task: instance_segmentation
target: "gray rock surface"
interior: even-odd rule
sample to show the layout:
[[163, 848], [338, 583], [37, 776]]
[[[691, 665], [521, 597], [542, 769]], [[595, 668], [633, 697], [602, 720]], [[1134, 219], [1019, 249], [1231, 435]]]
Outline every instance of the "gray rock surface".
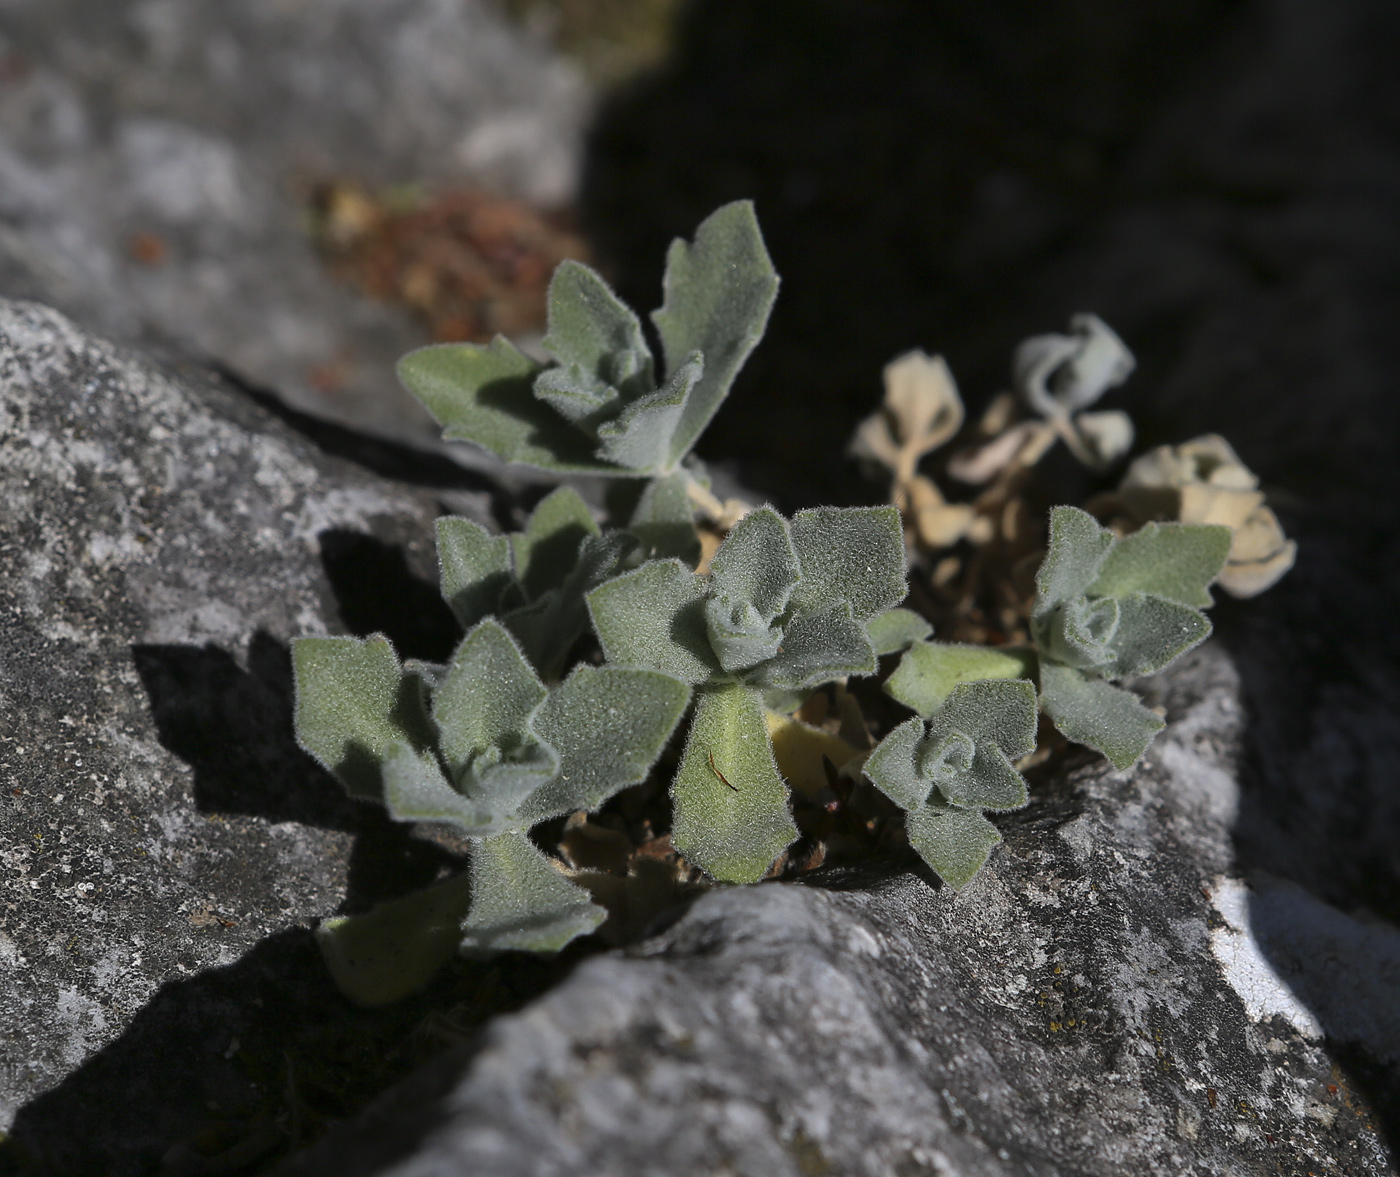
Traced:
[[[336, 286], [314, 254], [305, 229], [306, 201], [318, 181], [347, 177], [371, 185], [468, 180], [546, 204], [567, 201], [573, 189], [590, 95], [576, 70], [515, 29], [487, 0], [318, 0], [314, 3], [185, 2], [181, 0], [15, 0], [0, 7], [0, 295], [41, 299], [108, 337], [138, 341], [217, 362], [312, 412], [398, 436], [427, 436], [427, 415], [397, 387], [391, 364], [407, 349], [427, 340], [405, 313]], [[160, 264], [145, 264], [131, 252], [136, 234], [152, 234], [165, 246]], [[312, 371], [334, 369], [337, 391], [319, 391]]]
[[[497, 1021], [474, 1049], [442, 1060], [364, 1116], [357, 1130], [335, 1136], [278, 1170], [279, 1177], [727, 1173], [746, 1176], [860, 1175], [1377, 1174], [1393, 1172], [1368, 1106], [1339, 1074], [1323, 1038], [1367, 1048], [1392, 1064], [1400, 1055], [1395, 1001], [1400, 931], [1369, 927], [1267, 878], [1250, 885], [1230, 871], [1242, 718], [1237, 675], [1219, 646], [1203, 649], [1153, 690], [1172, 721], [1137, 771], [1121, 774], [1088, 765], [1037, 790], [1030, 809], [1003, 825], [1007, 841], [987, 871], [957, 897], [915, 873], [831, 873], [811, 886], [771, 885], [708, 894], [668, 931], [628, 952], [593, 960], [524, 1013]], [[1276, 971], [1259, 937], [1296, 955], [1298, 971]], [[1307, 979], [1318, 955], [1332, 960], [1323, 1001]]]
[[[375, 810], [361, 811], [292, 742], [289, 640], [300, 633], [390, 630], [401, 649], [442, 657], [455, 632], [436, 595], [431, 519], [442, 511], [435, 496], [328, 456], [243, 395], [201, 374], [163, 371], [83, 334], [57, 313], [32, 304], [0, 303], [0, 890], [0, 1130], [10, 1129], [18, 1108], [54, 1087], [127, 1032], [162, 985], [251, 958], [315, 957], [305, 927], [349, 901], [361, 903], [437, 870], [447, 857], [427, 844], [415, 851]], [[227, 1091], [178, 1090], [180, 1052], [223, 1053], [239, 1026], [223, 1016], [187, 1020], [191, 1041], [171, 1033], [162, 1057], [127, 1066], [116, 1107], [142, 1107], [152, 1120], [135, 1128], [111, 1107], [73, 1118], [66, 1130], [82, 1148], [135, 1131], [158, 1142], [171, 1126], [142, 1102], [148, 1087], [166, 1082], [165, 1105], [225, 1098]], [[436, 461], [457, 477], [456, 509], [490, 505], [450, 463]], [[383, 615], [395, 593], [409, 620]], [[434, 473], [433, 460], [407, 455], [421, 475]], [[316, 1002], [336, 1002], [328, 986], [311, 986]], [[219, 1080], [237, 1096], [237, 1066]], [[230, 993], [215, 993], [204, 1004], [229, 1006]], [[100, 1169], [124, 1171], [111, 1153]], [[297, 1005], [290, 982], [281, 1000]]]

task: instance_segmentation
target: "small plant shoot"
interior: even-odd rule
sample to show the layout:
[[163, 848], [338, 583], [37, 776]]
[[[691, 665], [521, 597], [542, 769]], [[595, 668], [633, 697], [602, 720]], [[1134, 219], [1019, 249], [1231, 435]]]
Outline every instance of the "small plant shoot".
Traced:
[[890, 650], [928, 630], [919, 620], [893, 608], [907, 595], [901, 525], [894, 508], [822, 508], [798, 513], [790, 522], [766, 506], [740, 519], [716, 551], [707, 577], [697, 575], [678, 560], [650, 562], [593, 590], [587, 599], [594, 627], [609, 664], [659, 670], [696, 686], [698, 696], [683, 757], [672, 788], [675, 847], [718, 880], [756, 882], [798, 833], [788, 810], [788, 791], [776, 768], [764, 718], [765, 692], [805, 692], [827, 682], [876, 671], [879, 646]]
[[[1242, 597], [1262, 591], [1291, 567], [1295, 552], [1251, 475], [1223, 439], [1211, 436], [1140, 456], [1117, 491], [1080, 508], [1027, 509], [1036, 464], [1058, 441], [1095, 473], [1126, 459], [1134, 429], [1125, 412], [1088, 410], [1134, 370], [1132, 353], [1097, 316], [1075, 315], [1066, 334], [1036, 335], [1015, 351], [1011, 385], [971, 424], [945, 361], [913, 350], [886, 366], [883, 406], [860, 425], [849, 452], [888, 483], [891, 506], [778, 511], [716, 496], [692, 451], [763, 333], [779, 286], [749, 202], [721, 207], [668, 253], [654, 354], [640, 320], [590, 267], [569, 260], [553, 274], [541, 363], [507, 341], [426, 347], [403, 357], [400, 377], [444, 426], [444, 435], [552, 473], [609, 476], [609, 527], [566, 485], [542, 499], [519, 533], [502, 535], [460, 516], [437, 520], [441, 592], [465, 632], [447, 664], [402, 663], [385, 637], [305, 637], [294, 644], [297, 741], [355, 797], [380, 803], [396, 821], [448, 825], [471, 847], [465, 870], [365, 913], [325, 920], [316, 937], [337, 984], [360, 1003], [390, 1002], [423, 986], [453, 956], [554, 952], [605, 923], [635, 937], [686, 888], [784, 877], [878, 844], [897, 807], [909, 845], [954, 893], [983, 871], [1001, 836], [989, 817], [1028, 805], [1024, 758], [1035, 752], [1039, 714], [1123, 771], [1137, 763], [1165, 722], [1120, 682], [1161, 671], [1208, 636], [1212, 583]], [[917, 716], [873, 729], [859, 700], [882, 657], [899, 655], [882, 689]], [[959, 447], [939, 468], [973, 491], [948, 495], [919, 464], [954, 439]], [[659, 767], [676, 758], [667, 796]], [[646, 785], [624, 803], [607, 803], [632, 785]]]
[[663, 477], [677, 472], [727, 395], [736, 375], [764, 332], [779, 285], [749, 201], [722, 206], [699, 226], [692, 242], [672, 242], [663, 281], [663, 305], [651, 315], [662, 345], [661, 363], [652, 355], [638, 318], [594, 270], [573, 260], [558, 267], [548, 294], [548, 329], [541, 345], [554, 362], [541, 366], [500, 336], [488, 346], [443, 343], [412, 352], [399, 363], [400, 378], [444, 426], [444, 437], [470, 441], [505, 459], [559, 472], [631, 477]]

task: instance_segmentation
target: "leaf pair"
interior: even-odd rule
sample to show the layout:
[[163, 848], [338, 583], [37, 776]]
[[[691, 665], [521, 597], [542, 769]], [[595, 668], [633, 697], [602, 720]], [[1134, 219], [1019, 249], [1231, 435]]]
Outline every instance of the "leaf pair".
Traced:
[[778, 285], [749, 201], [722, 206], [699, 226], [694, 242], [674, 241], [667, 257], [663, 305], [651, 315], [663, 347], [666, 375], [660, 380], [639, 319], [591, 268], [572, 260], [560, 264], [549, 287], [548, 330], [541, 344], [556, 362], [543, 368], [499, 337], [487, 347], [465, 344], [436, 345], [410, 353], [399, 364], [400, 379], [443, 425], [445, 438], [470, 440], [504, 459], [558, 471], [627, 476], [665, 475], [676, 471], [726, 397], [736, 375], [764, 331]]
[[458, 516], [437, 519], [437, 542], [442, 594], [463, 627], [469, 630], [488, 615], [498, 616], [545, 678], [552, 680], [561, 675], [572, 647], [589, 624], [584, 595], [618, 571], [638, 550], [641, 541], [624, 532], [602, 533], [582, 499], [572, 488], [561, 487], [540, 501], [523, 532], [507, 536], [492, 535], [475, 522]]
[[878, 652], [892, 651], [927, 634], [928, 624], [904, 610], [892, 609], [907, 591], [900, 523], [894, 508], [823, 508], [799, 513], [789, 522], [768, 506], [745, 515], [716, 550], [707, 576], [699, 576], [676, 560], [651, 562], [594, 590], [587, 599], [595, 630], [610, 664], [651, 668], [700, 687], [688, 739], [673, 787], [673, 844], [691, 861], [719, 879], [738, 882], [756, 881], [798, 833], [787, 806], [787, 788], [775, 765], [764, 712], [764, 692], [801, 692], [828, 681], [875, 671]]
[[912, 847], [956, 891], [978, 874], [1001, 835], [981, 811], [1021, 809], [1027, 802], [1027, 785], [1012, 763], [1035, 749], [1036, 699], [1033, 683], [1020, 679], [1011, 681], [979, 681], [957, 685], [931, 713], [927, 722], [913, 717], [892, 730], [866, 760], [863, 771], [882, 793], [906, 811], [906, 830]]
[[[581, 666], [552, 690], [544, 685], [505, 626], [487, 617], [468, 633], [445, 668], [401, 667], [387, 639], [299, 638], [293, 652], [297, 689], [296, 726], [299, 743], [343, 782], [352, 795], [381, 801], [397, 820], [448, 823], [474, 842], [469, 884], [457, 879], [395, 902], [390, 916], [383, 910], [323, 924], [320, 943], [343, 989], [365, 1003], [386, 1001], [412, 990], [454, 951], [487, 952], [506, 947], [550, 952], [605, 918], [581, 890], [564, 880], [525, 835], [532, 823], [578, 809], [594, 809], [622, 788], [643, 781], [685, 710], [690, 688], [673, 677], [645, 669]], [[456, 940], [444, 929], [455, 920]]]

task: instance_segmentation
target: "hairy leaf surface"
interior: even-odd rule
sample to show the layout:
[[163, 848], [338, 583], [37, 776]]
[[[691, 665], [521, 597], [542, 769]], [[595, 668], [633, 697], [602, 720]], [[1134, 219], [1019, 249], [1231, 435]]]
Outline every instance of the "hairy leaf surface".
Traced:
[[1036, 658], [1033, 650], [1021, 647], [988, 647], [958, 644], [920, 642], [910, 647], [884, 686], [885, 692], [926, 718], [937, 710], [960, 683], [982, 680], [1028, 678], [1035, 674]]
[[1114, 533], [1100, 525], [1086, 512], [1074, 507], [1058, 506], [1051, 510], [1049, 549], [1036, 577], [1037, 590], [1032, 617], [1043, 616], [1062, 602], [1086, 592], [1097, 578], [1115, 541]]
[[842, 601], [817, 612], [796, 615], [787, 625], [782, 635], [782, 644], [775, 656], [746, 674], [744, 680], [762, 688], [804, 688], [853, 675], [873, 673], [878, 667], [877, 657], [863, 625], [852, 617], [849, 603]]
[[1212, 630], [1211, 622], [1194, 607], [1138, 591], [1118, 601], [1121, 613], [1114, 647], [1115, 661], [1109, 676], [1113, 678], [1156, 673], [1208, 637]]
[[600, 529], [582, 498], [572, 487], [561, 486], [548, 495], [535, 507], [523, 531], [509, 537], [515, 563], [516, 576], [528, 600], [535, 600], [549, 589], [559, 587], [575, 566], [581, 544], [586, 537], [600, 535]]
[[917, 718], [910, 718], [891, 730], [865, 761], [863, 771], [882, 793], [904, 810], [915, 810], [925, 803], [934, 784], [922, 774], [917, 757], [925, 732], [924, 722]]
[[585, 264], [569, 258], [558, 265], [551, 280], [548, 293], [547, 332], [540, 345], [564, 365], [573, 365], [601, 386], [615, 388], [626, 397], [652, 385], [652, 360], [637, 316], [615, 294], [601, 276]]
[[389, 746], [401, 741], [419, 749], [431, 742], [431, 729], [422, 710], [420, 689], [415, 678], [405, 675], [388, 640], [378, 635], [370, 638], [334, 637], [299, 638], [293, 642], [293, 664], [296, 688], [295, 725], [298, 744], [337, 777], [351, 796], [378, 800], [382, 795], [381, 761]]
[[719, 546], [710, 564], [710, 586], [713, 593], [751, 604], [764, 624], [771, 622], [786, 608], [800, 575], [800, 568], [787, 523], [772, 507], [763, 506], [745, 515], [731, 530]]
[[763, 714], [761, 696], [738, 684], [701, 689], [684, 753], [671, 790], [674, 808], [672, 842], [688, 860], [723, 882], [755, 883], [799, 833], [788, 809], [788, 791], [776, 767]]
[[391, 816], [397, 821], [444, 823], [452, 825], [463, 835], [476, 837], [492, 836], [513, 824], [510, 817], [477, 800], [468, 797], [451, 786], [431, 752], [417, 752], [401, 742], [389, 747], [383, 761], [384, 804]]
[[441, 594], [461, 625], [468, 630], [486, 616], [499, 611], [515, 583], [510, 540], [507, 536], [493, 536], [473, 521], [461, 517], [445, 516], [436, 519], [436, 532]]
[[469, 871], [472, 890], [471, 910], [461, 925], [460, 952], [469, 957], [487, 957], [503, 951], [556, 952], [577, 937], [592, 932], [606, 919], [606, 911], [591, 902], [587, 892], [567, 880], [523, 832], [511, 831], [474, 844]]
[[1140, 530], [1118, 541], [1104, 562], [1088, 591], [1097, 596], [1122, 598], [1138, 592], [1149, 593], [1185, 605], [1203, 608], [1213, 604], [1208, 587], [1223, 569], [1232, 541], [1231, 529], [1222, 526], [1170, 523], [1149, 523]]
[[930, 803], [906, 815], [906, 828], [910, 844], [928, 864], [954, 891], [958, 891], [976, 876], [1001, 838], [995, 826], [977, 811]]
[[670, 462], [677, 463], [690, 451], [728, 393], [739, 370], [763, 334], [777, 290], [778, 278], [765, 249], [751, 202], [741, 201], [721, 207], [698, 226], [693, 243], [675, 239], [669, 249], [663, 285], [663, 306], [651, 315], [661, 338], [668, 374], [673, 374], [696, 350], [704, 355], [705, 374], [692, 391], [671, 441]]
[[959, 733], [968, 737], [978, 746], [993, 745], [1011, 759], [1018, 759], [1034, 751], [1036, 743], [1036, 695], [1033, 683], [1023, 680], [979, 681], [956, 686], [939, 710], [929, 720], [928, 728], [930, 740], [941, 740], [946, 734]]
[[1165, 724], [1163, 720], [1144, 706], [1133, 694], [1100, 679], [1092, 679], [1073, 669], [1045, 662], [1041, 669], [1041, 701], [1046, 712], [1066, 738], [1099, 751], [1119, 770], [1133, 766]]
[[895, 608], [873, 616], [866, 624], [867, 634], [877, 654], [882, 656], [897, 653], [929, 637], [933, 631], [932, 625], [924, 618], [912, 610], [904, 608]]
[[642, 667], [665, 672], [692, 684], [708, 680], [721, 670], [707, 638], [704, 608], [706, 584], [679, 560], [654, 561], [611, 580], [588, 593], [587, 600], [594, 627], [608, 661], [623, 666]]
[[688, 493], [689, 473], [682, 471], [648, 481], [631, 515], [626, 529], [640, 541], [642, 558], [647, 560], [678, 558], [694, 569], [700, 558], [700, 544], [694, 521], [694, 510]]
[[693, 389], [702, 378], [704, 363], [700, 352], [694, 352], [672, 374], [664, 386], [629, 403], [617, 417], [601, 424], [597, 429], [599, 457], [639, 473], [670, 470], [674, 466], [670, 459], [671, 441]]
[[802, 575], [789, 603], [795, 611], [816, 612], [840, 601], [849, 601], [856, 621], [864, 622], [898, 604], [907, 593], [902, 525], [895, 507], [855, 508], [825, 507], [798, 512], [791, 521], [791, 533]]

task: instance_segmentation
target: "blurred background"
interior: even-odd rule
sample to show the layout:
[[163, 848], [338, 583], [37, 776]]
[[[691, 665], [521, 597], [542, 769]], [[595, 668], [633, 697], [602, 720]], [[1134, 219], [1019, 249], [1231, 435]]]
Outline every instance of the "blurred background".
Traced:
[[1241, 673], [1251, 729], [1237, 837], [1242, 866], [1291, 880], [1350, 913], [1400, 920], [1400, 548], [1395, 529], [1400, 409], [1400, 8], [1388, 0], [1006, 0], [977, 4], [911, 0], [0, 0], [0, 295], [42, 299], [95, 330], [172, 359], [207, 362], [301, 410], [426, 448], [436, 444], [430, 421], [393, 381], [393, 359], [428, 339], [539, 338], [548, 273], [566, 255], [592, 260], [640, 312], [658, 305], [664, 248], [724, 201], [752, 197], [783, 284], [770, 330], [700, 448], [781, 507], [881, 499], [842, 454], [854, 424], [878, 402], [883, 364], [914, 346], [945, 355], [973, 412], [1007, 384], [1011, 348], [1087, 309], [1101, 315], [1138, 355], [1137, 373], [1101, 404], [1133, 414], [1141, 448], [1222, 432], [1257, 473], [1300, 552], [1297, 568], [1267, 596], [1214, 613]]

